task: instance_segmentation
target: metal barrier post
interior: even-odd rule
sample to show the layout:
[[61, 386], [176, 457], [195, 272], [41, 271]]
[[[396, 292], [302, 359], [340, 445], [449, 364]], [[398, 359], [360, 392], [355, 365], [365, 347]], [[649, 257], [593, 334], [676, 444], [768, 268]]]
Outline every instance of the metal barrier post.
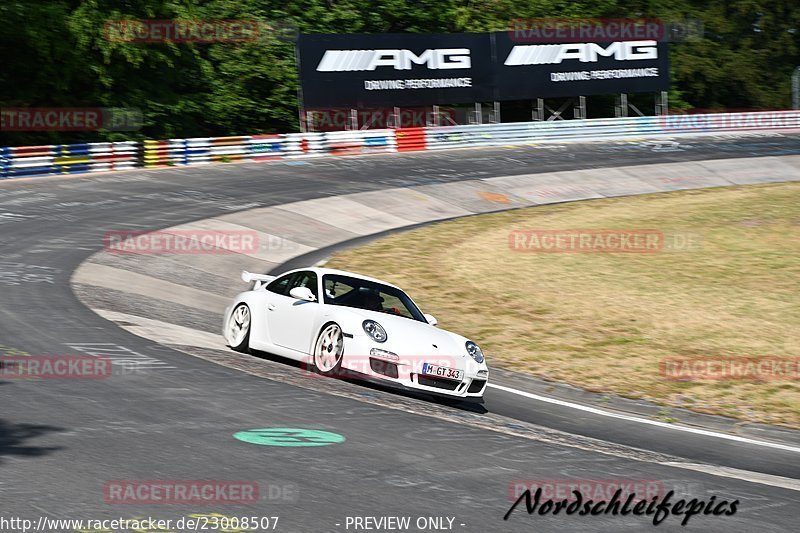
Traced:
[[617, 100], [617, 104], [615, 107], [615, 116], [619, 118], [620, 117], [628, 117], [628, 101], [626, 93], [620, 93]]
[[662, 91], [656, 95], [655, 115], [668, 115], [668, 91]]
[[473, 123], [479, 125], [483, 124], [482, 123], [482, 104], [478, 102], [477, 101], [474, 105], [474, 114], [475, 118]]
[[494, 103], [493, 112], [490, 121], [490, 123], [499, 123], [501, 122], [500, 111], [500, 102], [496, 101]]
[[800, 109], [800, 65], [794, 71], [792, 78], [792, 95], [793, 109], [796, 110]]
[[586, 96], [578, 96], [578, 106], [574, 110], [574, 118], [581, 120], [587, 118], [586, 101]]
[[301, 108], [299, 110], [299, 119], [300, 131], [302, 132], [306, 132], [307, 130], [307, 124], [309, 112], [303, 110], [305, 109]]
[[356, 109], [351, 109], [348, 124], [346, 129], [351, 130], [358, 130], [358, 117]]
[[533, 111], [532, 116], [533, 121], [544, 121], [544, 99], [540, 98], [536, 98], [536, 107]]

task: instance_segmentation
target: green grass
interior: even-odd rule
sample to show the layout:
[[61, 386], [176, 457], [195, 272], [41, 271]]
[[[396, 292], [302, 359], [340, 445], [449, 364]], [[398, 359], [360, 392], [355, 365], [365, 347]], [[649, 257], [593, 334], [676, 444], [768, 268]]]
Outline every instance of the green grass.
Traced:
[[[710, 381], [678, 382], [661, 379], [658, 362], [666, 357], [800, 356], [800, 183], [685, 191], [533, 208], [459, 219], [396, 235], [335, 255], [328, 265], [382, 278], [404, 287], [425, 311], [437, 316], [441, 327], [462, 333], [478, 342], [487, 354], [489, 364], [583, 387], [746, 420], [800, 426], [800, 381]], [[654, 229], [702, 236], [700, 249], [644, 254], [596, 253], [522, 253], [509, 248], [510, 230], [573, 229]]]

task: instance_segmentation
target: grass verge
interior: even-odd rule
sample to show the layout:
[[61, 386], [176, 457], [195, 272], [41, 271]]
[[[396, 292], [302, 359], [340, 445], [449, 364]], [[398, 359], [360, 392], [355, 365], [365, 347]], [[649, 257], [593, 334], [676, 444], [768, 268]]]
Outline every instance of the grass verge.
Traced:
[[[762, 379], [666, 380], [661, 365], [667, 358], [800, 357], [800, 184], [790, 183], [687, 191], [546, 206], [464, 218], [403, 233], [334, 255], [328, 265], [382, 278], [405, 288], [424, 310], [437, 316], [441, 327], [467, 335], [481, 345], [491, 365], [583, 387], [744, 420], [800, 427], [800, 381], [759, 374]], [[508, 236], [514, 230], [541, 230], [603, 229], [623, 232], [647, 229], [664, 233], [668, 246], [655, 253], [542, 253], [513, 250]]]

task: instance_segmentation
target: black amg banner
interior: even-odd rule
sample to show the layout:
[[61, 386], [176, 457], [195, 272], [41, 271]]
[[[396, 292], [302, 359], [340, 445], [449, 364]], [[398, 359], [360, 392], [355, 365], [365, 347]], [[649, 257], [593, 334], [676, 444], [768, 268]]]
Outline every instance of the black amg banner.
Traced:
[[411, 106], [488, 101], [493, 99], [492, 66], [489, 34], [344, 34], [340, 35], [301, 35], [298, 44], [303, 107], [338, 107]]
[[515, 41], [508, 32], [479, 34], [374, 34], [300, 35], [298, 46], [303, 107], [366, 107], [417, 106], [618, 93], [650, 92], [669, 89], [668, 45], [652, 40], [542, 44], [529, 44]]
[[517, 100], [543, 97], [564, 97], [618, 93], [654, 92], [669, 89], [669, 68], [667, 43], [650, 40], [603, 42], [588, 42], [545, 44], [528, 44], [515, 42], [508, 33], [497, 32], [492, 35], [497, 59], [494, 65], [494, 78], [497, 100]]

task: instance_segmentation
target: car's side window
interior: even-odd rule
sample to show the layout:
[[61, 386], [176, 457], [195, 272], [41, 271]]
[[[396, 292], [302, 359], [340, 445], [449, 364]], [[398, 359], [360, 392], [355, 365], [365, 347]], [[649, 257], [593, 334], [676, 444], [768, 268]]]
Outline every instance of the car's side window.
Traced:
[[287, 295], [289, 290], [289, 282], [294, 274], [292, 273], [278, 278], [269, 283], [266, 287], [267, 290], [271, 292], [283, 295]]
[[325, 303], [333, 303], [336, 299], [340, 298], [354, 290], [352, 286], [341, 281], [332, 279], [330, 276], [324, 276], [323, 280], [325, 292]]
[[319, 301], [317, 282], [317, 274], [311, 271], [296, 272], [296, 277], [292, 279], [286, 292], [287, 295], [291, 289], [297, 287], [306, 287], [310, 289], [315, 298]]
[[324, 294], [324, 303], [392, 314], [422, 322], [426, 322], [423, 314], [402, 290], [370, 280], [357, 278], [336, 274], [325, 274], [322, 279]]
[[385, 293], [380, 293], [383, 300], [382, 307], [384, 312], [399, 315], [408, 318], [413, 318], [413, 317], [403, 302], [396, 296]]

